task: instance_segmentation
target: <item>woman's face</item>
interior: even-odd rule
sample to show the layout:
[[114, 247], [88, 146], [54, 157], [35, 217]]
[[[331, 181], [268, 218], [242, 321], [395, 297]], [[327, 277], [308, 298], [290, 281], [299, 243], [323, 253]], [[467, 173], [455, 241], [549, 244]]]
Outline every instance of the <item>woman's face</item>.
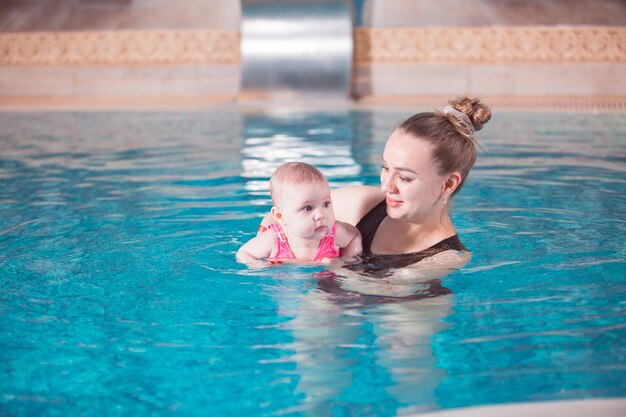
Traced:
[[442, 208], [441, 198], [445, 181], [444, 177], [439, 175], [432, 160], [431, 144], [404, 132], [396, 129], [387, 141], [383, 155], [383, 165], [381, 173], [381, 189], [386, 193], [387, 213], [392, 219], [402, 219], [419, 223], [425, 222], [436, 212]]

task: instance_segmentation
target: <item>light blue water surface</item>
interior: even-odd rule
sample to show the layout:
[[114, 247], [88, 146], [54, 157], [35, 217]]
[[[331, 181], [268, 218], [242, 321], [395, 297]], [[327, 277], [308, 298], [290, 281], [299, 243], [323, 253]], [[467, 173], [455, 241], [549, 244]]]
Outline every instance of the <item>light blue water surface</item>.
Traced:
[[626, 390], [626, 254], [626, 117], [622, 114], [498, 113], [478, 136], [486, 147], [463, 190], [453, 202], [453, 218], [463, 242], [474, 254], [471, 263], [441, 280], [453, 294], [403, 302], [325, 292], [318, 283], [320, 267], [288, 266], [251, 272], [234, 261], [234, 252], [254, 234], [260, 217], [271, 207], [266, 183], [273, 168], [285, 160], [299, 159], [316, 164], [326, 173], [333, 187], [360, 183], [377, 185], [382, 147], [393, 126], [411, 113], [407, 110], [310, 112], [286, 111], [258, 112], [227, 109], [174, 113], [1, 113], [0, 123], [0, 414], [26, 416], [141, 416], [310, 416], [384, 416], [484, 404], [625, 396]]

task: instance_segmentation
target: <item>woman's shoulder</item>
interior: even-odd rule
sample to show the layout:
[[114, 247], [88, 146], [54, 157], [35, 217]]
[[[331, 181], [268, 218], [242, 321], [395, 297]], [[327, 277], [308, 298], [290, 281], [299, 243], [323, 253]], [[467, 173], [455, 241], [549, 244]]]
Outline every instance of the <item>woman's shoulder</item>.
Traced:
[[338, 243], [342, 242], [346, 243], [352, 240], [355, 236], [359, 234], [358, 229], [354, 226], [348, 223], [336, 220], [335, 225], [335, 235]]
[[361, 219], [368, 212], [385, 198], [385, 194], [378, 187], [368, 186], [349, 186], [336, 189], [331, 192], [336, 220], [342, 221], [355, 226]]

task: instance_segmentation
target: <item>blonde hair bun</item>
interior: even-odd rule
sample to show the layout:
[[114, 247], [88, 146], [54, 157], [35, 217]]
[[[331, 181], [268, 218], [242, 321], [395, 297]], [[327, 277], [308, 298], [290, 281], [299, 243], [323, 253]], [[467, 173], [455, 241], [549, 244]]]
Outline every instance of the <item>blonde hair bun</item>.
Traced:
[[480, 98], [470, 98], [466, 96], [458, 96], [449, 100], [448, 104], [452, 107], [468, 116], [476, 131], [480, 130], [491, 118], [491, 111], [489, 107], [480, 100]]

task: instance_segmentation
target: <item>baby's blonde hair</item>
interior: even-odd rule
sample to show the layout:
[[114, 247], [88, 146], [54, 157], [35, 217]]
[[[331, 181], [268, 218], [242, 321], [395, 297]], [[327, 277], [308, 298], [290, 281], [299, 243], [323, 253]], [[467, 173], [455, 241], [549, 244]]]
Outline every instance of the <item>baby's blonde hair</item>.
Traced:
[[286, 185], [294, 185], [304, 183], [314, 183], [318, 182], [328, 184], [324, 175], [316, 168], [309, 164], [301, 162], [288, 162], [278, 167], [271, 176], [270, 183], [270, 191], [273, 204], [276, 205], [279, 199], [282, 188]]

